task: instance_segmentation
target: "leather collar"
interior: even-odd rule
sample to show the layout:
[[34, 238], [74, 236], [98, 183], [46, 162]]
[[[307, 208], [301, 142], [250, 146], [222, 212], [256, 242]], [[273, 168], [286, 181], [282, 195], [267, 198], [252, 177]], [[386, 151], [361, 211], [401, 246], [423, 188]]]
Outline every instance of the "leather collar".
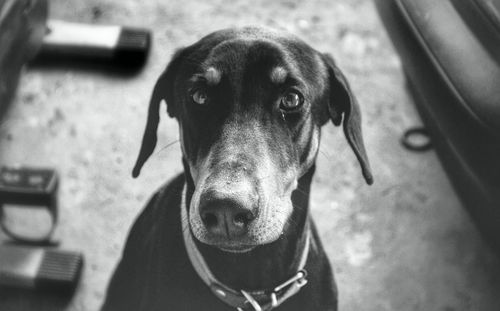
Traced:
[[186, 203], [186, 185], [184, 185], [181, 204], [181, 219], [184, 242], [188, 256], [194, 269], [206, 285], [210, 288], [214, 295], [228, 305], [235, 308], [240, 311], [248, 310], [259, 311], [266, 311], [271, 310], [281, 304], [289, 298], [298, 293], [301, 288], [307, 283], [307, 273], [304, 269], [308, 256], [310, 245], [310, 229], [306, 226], [306, 233], [307, 235], [304, 248], [301, 257], [297, 273], [273, 289], [267, 290], [247, 291], [242, 289], [236, 290], [222, 283], [214, 276], [194, 242], [189, 225]]

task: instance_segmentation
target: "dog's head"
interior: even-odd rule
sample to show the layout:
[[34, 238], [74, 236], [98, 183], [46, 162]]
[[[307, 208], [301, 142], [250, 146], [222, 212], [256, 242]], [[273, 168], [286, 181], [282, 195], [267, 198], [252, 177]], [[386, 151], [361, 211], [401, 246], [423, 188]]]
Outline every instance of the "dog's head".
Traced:
[[345, 135], [359, 161], [367, 183], [372, 184], [372, 177], [361, 134], [360, 110], [346, 80], [329, 55], [319, 53], [300, 40], [290, 35], [257, 28], [218, 31], [205, 37], [196, 43], [177, 52], [155, 86], [150, 105], [148, 119], [141, 149], [133, 174], [137, 176], [142, 166], [155, 148], [160, 102], [166, 99], [168, 114], [178, 120], [184, 162], [194, 189], [189, 209], [189, 222], [194, 236], [201, 242], [227, 251], [240, 252], [277, 240], [289, 228], [289, 219], [294, 210], [290, 195], [297, 189], [298, 181], [313, 165], [319, 148], [320, 128], [330, 119], [336, 125], [343, 123]]

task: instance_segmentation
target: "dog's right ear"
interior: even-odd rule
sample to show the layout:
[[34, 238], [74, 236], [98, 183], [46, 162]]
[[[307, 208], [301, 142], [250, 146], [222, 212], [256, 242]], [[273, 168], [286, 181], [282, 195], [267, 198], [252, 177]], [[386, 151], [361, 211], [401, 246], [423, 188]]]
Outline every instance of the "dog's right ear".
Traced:
[[132, 172], [132, 176], [135, 178], [139, 176], [141, 168], [153, 152], [157, 142], [157, 131], [160, 118], [159, 113], [160, 105], [162, 100], [165, 100], [167, 104], [167, 111], [170, 117], [176, 117], [176, 109], [174, 101], [174, 84], [178, 69], [182, 60], [183, 49], [176, 52], [164, 72], [161, 74], [156, 83], [153, 90], [149, 105], [147, 121], [139, 154]]

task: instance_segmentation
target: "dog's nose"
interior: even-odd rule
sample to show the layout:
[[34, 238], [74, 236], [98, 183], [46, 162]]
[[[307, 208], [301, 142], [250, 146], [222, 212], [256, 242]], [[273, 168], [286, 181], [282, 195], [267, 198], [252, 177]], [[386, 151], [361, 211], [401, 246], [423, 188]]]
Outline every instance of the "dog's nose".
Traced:
[[253, 208], [252, 203], [239, 197], [232, 197], [216, 191], [211, 191], [202, 196], [200, 208], [200, 216], [208, 232], [215, 237], [227, 238], [232, 239], [240, 237], [247, 233], [249, 224], [256, 218], [255, 208]]

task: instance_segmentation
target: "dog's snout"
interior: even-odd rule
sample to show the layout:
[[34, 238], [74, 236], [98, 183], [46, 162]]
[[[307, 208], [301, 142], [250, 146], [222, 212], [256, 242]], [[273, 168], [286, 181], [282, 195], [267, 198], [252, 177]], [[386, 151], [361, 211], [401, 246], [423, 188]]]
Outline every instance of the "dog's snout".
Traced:
[[211, 190], [202, 195], [200, 202], [200, 208], [199, 210], [202, 221], [207, 230], [213, 237], [233, 239], [240, 237], [246, 234], [249, 226], [256, 218], [256, 212], [255, 203], [247, 196], [227, 194], [219, 191]]

